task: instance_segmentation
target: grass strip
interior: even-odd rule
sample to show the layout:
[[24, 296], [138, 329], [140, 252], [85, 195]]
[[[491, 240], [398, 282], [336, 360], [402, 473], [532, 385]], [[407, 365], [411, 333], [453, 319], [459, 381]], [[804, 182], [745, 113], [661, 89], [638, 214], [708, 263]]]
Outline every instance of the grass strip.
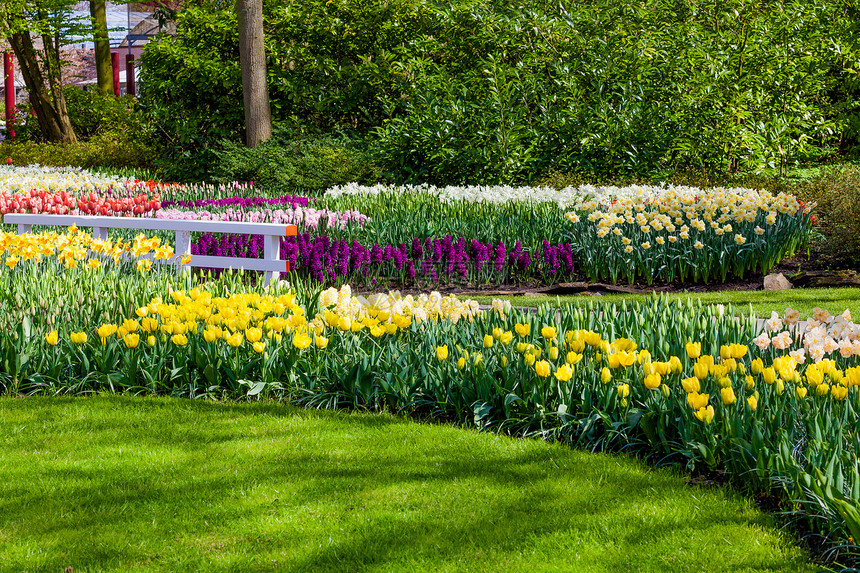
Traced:
[[688, 487], [678, 475], [617, 456], [591, 454], [534, 440], [520, 440], [441, 425], [426, 425], [384, 415], [308, 411], [271, 403], [222, 404], [180, 399], [116, 397], [0, 399], [0, 563], [9, 571], [209, 571], [558, 571], [814, 571], [804, 553], [780, 537], [772, 518], [757, 511], [750, 502], [724, 490]]
[[[798, 310], [803, 318], [811, 317], [814, 307], [824, 308], [832, 313], [841, 313], [847, 308], [854, 317], [860, 317], [860, 288], [795, 288], [782, 291], [717, 291], [704, 293], [688, 292], [662, 294], [672, 300], [700, 300], [704, 305], [732, 304], [737, 312], [745, 314], [749, 312], [750, 304], [755, 313], [760, 317], [769, 317], [773, 310], [782, 315], [788, 307]], [[587, 295], [576, 294], [561, 296], [530, 296], [526, 295], [497, 297], [489, 296], [468, 296], [483, 304], [491, 304], [494, 298], [509, 300], [513, 306], [529, 307], [570, 304], [581, 307], [586, 305], [589, 300], [610, 303], [619, 303], [623, 301], [645, 300], [654, 294], [621, 294]]]

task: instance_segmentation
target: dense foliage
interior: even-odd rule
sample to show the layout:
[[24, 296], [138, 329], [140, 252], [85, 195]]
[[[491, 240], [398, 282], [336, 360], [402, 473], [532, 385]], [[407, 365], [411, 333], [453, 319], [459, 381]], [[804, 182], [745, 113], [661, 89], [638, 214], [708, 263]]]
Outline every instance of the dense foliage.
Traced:
[[[551, 171], [577, 171], [595, 175], [640, 174], [668, 168], [769, 171], [780, 172], [790, 163], [849, 148], [857, 136], [857, 9], [853, 2], [782, 0], [777, 4], [748, 0], [687, 2], [675, 0], [653, 0], [640, 4], [594, 0], [571, 7], [532, 1], [515, 5], [487, 0], [442, 4], [405, 0], [381, 3], [352, 0], [325, 3], [269, 1], [265, 4], [270, 93], [275, 121], [312, 134], [345, 128], [366, 136], [379, 164], [395, 179], [442, 183], [524, 181]], [[230, 7], [207, 3], [188, 7], [177, 15], [177, 35], [149, 44], [143, 59], [142, 100], [155, 115], [180, 156], [199, 157], [199, 170], [205, 170], [206, 152], [224, 138], [239, 140], [242, 116], [234, 16]]]

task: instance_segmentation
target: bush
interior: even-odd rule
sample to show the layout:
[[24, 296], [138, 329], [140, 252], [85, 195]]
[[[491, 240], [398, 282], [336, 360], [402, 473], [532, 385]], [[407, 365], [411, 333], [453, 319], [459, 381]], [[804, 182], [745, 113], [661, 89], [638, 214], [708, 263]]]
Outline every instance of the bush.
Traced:
[[[821, 158], [841, 144], [845, 153], [856, 138], [857, 86], [851, 83], [858, 50], [856, 8], [847, 1], [781, 0], [773, 6], [755, 2], [705, 0], [693, 4], [674, 0], [592, 0], [567, 7], [536, 0], [514, 3], [491, 0], [464, 0], [454, 3], [395, 0], [384, 3], [350, 0], [335, 2], [268, 0], [264, 2], [269, 89], [275, 123], [331, 132], [344, 129], [371, 135], [375, 160], [395, 179], [442, 184], [532, 181], [550, 172], [577, 172], [588, 178], [643, 177], [663, 170], [782, 173], [795, 162]], [[226, 3], [194, 0], [177, 17], [177, 34], [149, 43], [142, 61], [141, 93], [170, 142], [171, 161], [192, 163], [190, 173], [205, 173], [216, 141], [239, 138], [243, 124], [235, 13]]]
[[147, 138], [149, 134], [142, 114], [135, 110], [134, 98], [130, 96], [116, 97], [111, 93], [105, 94], [93, 88], [87, 91], [68, 85], [64, 90], [67, 107], [72, 125], [78, 138], [86, 140], [99, 135], [114, 134], [123, 134], [130, 140], [141, 141]]
[[834, 264], [847, 264], [853, 266], [860, 266], [860, 166], [855, 165], [833, 167], [823, 170], [821, 174], [809, 181], [799, 189], [798, 194], [804, 200], [817, 202], [815, 210], [819, 218], [821, 239], [816, 245], [825, 261]]
[[120, 168], [134, 168], [149, 167], [155, 157], [155, 149], [148, 144], [131, 139], [126, 134], [109, 133], [102, 135], [96, 135], [86, 141], [81, 140], [73, 144], [66, 144], [41, 142], [0, 142], [0, 159], [5, 162], [9, 157], [17, 165], [39, 164], [49, 166], [105, 167]]
[[226, 141], [222, 142], [222, 150], [214, 152], [217, 158], [212, 177], [217, 181], [254, 181], [255, 185], [262, 188], [299, 189], [306, 191], [322, 191], [332, 186], [352, 182], [376, 182], [381, 174], [372, 162], [360, 143], [344, 136], [299, 137], [291, 138], [279, 136], [255, 148], [249, 148], [237, 143]]

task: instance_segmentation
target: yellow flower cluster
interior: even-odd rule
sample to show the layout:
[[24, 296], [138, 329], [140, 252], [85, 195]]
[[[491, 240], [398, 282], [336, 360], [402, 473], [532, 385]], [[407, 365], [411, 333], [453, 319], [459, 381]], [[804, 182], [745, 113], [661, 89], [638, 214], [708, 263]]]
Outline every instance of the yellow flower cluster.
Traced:
[[367, 296], [353, 295], [349, 285], [345, 285], [338, 290], [333, 287], [321, 292], [319, 302], [321, 308], [327, 309], [323, 314], [324, 321], [333, 327], [358, 322], [370, 328], [379, 325], [395, 324], [399, 327], [412, 321], [419, 323], [429, 320], [435, 322], [441, 319], [448, 320], [455, 324], [461, 320], [471, 321], [482, 312], [475, 300], [460, 300], [454, 294], [444, 298], [437, 292], [432, 292], [428, 295], [424, 294], [414, 297], [412, 295], [402, 296], [399, 291], [373, 294]]
[[[80, 231], [76, 226], [71, 226], [66, 233], [47, 232], [35, 234], [26, 234], [0, 233], [0, 254], [6, 267], [11, 269], [23, 262], [39, 262], [53, 258], [62, 263], [68, 268], [77, 268], [82, 262], [87, 269], [99, 268], [105, 260], [113, 260], [115, 264], [129, 257], [139, 259], [145, 256], [151, 256], [156, 260], [168, 260], [174, 256], [173, 246], [163, 245], [157, 237], [148, 238], [143, 235], [139, 235], [129, 242], [98, 239]], [[137, 266], [138, 270], [149, 270], [152, 264], [149, 259], [138, 260]], [[187, 265], [190, 261], [190, 256], [186, 255], [180, 263]]]
[[[801, 207], [793, 196], [782, 194], [776, 196], [764, 191], [719, 188], [706, 191], [686, 188], [670, 188], [657, 195], [643, 191], [617, 199], [609, 204], [592, 201], [583, 203], [579, 208], [588, 213], [587, 221], [594, 225], [594, 233], [601, 239], [611, 234], [618, 237], [627, 252], [632, 252], [636, 243], [645, 251], [653, 247], [651, 240], [640, 240], [651, 236], [657, 245], [691, 239], [692, 232], [711, 233], [716, 236], [728, 236], [738, 245], [743, 245], [750, 238], [737, 232], [733, 225], [745, 227], [759, 220], [763, 220], [765, 227], [775, 225], [779, 214], [794, 216]], [[581, 213], [570, 212], [566, 217], [572, 222], [579, 222]], [[757, 225], [754, 230], [755, 235], [763, 235], [767, 230]]]

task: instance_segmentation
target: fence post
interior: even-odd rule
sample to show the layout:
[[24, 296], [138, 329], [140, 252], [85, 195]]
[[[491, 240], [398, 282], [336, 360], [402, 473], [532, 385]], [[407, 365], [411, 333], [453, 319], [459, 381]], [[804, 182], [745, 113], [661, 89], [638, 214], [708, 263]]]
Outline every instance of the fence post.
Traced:
[[126, 69], [126, 84], [127, 88], [126, 93], [132, 96], [136, 96], [136, 88], [134, 72], [135, 63], [134, 62], [134, 55], [130, 53], [125, 55]]
[[113, 78], [113, 83], [114, 95], [119, 98], [120, 95], [120, 83], [119, 56], [119, 52], [111, 52], [111, 59]]
[[13, 133], [12, 126], [14, 122], [15, 112], [15, 93], [13, 53], [6, 51], [4, 57], [5, 98], [4, 96], [5, 109], [6, 137], [11, 138]]
[[[272, 235], [264, 235], [264, 254], [263, 258], [268, 261], [277, 261], [280, 257], [280, 237]], [[274, 271], [265, 271], [265, 285], [268, 286], [273, 278], [278, 281], [279, 272]]]

